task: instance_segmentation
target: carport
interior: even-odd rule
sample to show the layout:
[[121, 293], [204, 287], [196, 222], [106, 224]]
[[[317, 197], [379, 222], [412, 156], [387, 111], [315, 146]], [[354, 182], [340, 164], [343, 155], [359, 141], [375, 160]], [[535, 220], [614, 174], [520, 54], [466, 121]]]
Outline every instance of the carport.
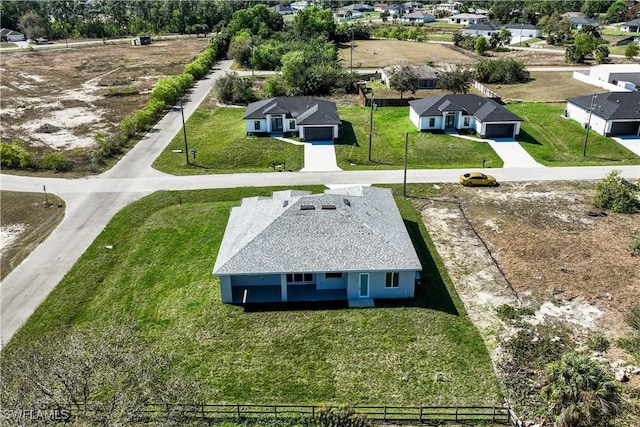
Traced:
[[487, 124], [485, 133], [484, 137], [489, 139], [498, 138], [514, 138], [515, 132], [515, 124], [511, 123], [507, 124], [503, 123], [504, 124]]

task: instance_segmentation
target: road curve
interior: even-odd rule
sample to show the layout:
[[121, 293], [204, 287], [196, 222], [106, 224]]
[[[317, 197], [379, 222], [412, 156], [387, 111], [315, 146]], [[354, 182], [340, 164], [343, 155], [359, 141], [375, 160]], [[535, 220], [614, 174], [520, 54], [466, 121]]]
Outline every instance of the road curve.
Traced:
[[[384, 171], [288, 172], [204, 175], [200, 176], [171, 176], [152, 169], [151, 164], [181, 129], [182, 119], [179, 108], [173, 108], [114, 168], [98, 176], [79, 179], [65, 179], [0, 175], [0, 185], [4, 190], [40, 192], [45, 184], [48, 191], [57, 194], [65, 200], [67, 206], [64, 219], [49, 237], [41, 244], [16, 268], [7, 276], [0, 286], [0, 343], [7, 343], [79, 258], [117, 212], [134, 201], [157, 190], [177, 190], [263, 186], [401, 183], [403, 179], [403, 170], [388, 170]], [[623, 176], [629, 179], [640, 178], [640, 168], [636, 166], [597, 166], [593, 167], [532, 168], [487, 169], [501, 181], [589, 180], [601, 178], [612, 170], [621, 170]], [[191, 115], [204, 99], [216, 80], [229, 69], [231, 61], [222, 61], [208, 78], [198, 81], [184, 105], [185, 118]], [[462, 170], [408, 170], [408, 182], [420, 183], [456, 182]]]

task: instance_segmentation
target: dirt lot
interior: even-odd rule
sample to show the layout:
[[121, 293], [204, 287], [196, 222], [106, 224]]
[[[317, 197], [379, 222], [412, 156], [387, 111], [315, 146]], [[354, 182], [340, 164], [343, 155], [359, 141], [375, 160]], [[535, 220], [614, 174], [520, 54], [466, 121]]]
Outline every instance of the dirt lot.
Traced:
[[2, 79], [0, 109], [3, 124], [0, 138], [4, 141], [22, 140], [35, 147], [48, 147], [67, 150], [91, 145], [97, 131], [110, 132], [129, 113], [145, 105], [149, 92], [160, 77], [177, 74], [183, 70], [185, 64], [192, 60], [209, 40], [201, 38], [158, 41], [148, 46], [133, 46], [126, 44], [112, 44], [101, 46], [71, 47], [64, 49], [9, 52], [3, 52], [1, 65]]
[[[491, 351], [496, 350], [500, 327], [494, 308], [502, 304], [529, 305], [536, 310], [535, 319], [555, 318], [571, 327], [579, 338], [599, 331], [612, 340], [630, 333], [623, 317], [631, 307], [640, 303], [640, 258], [630, 256], [630, 239], [640, 237], [640, 214], [628, 215], [610, 213], [602, 218], [589, 216], [594, 187], [592, 183], [546, 183], [504, 184], [495, 189], [476, 189], [442, 186], [438, 196], [416, 201], [426, 226], [471, 317], [485, 338]], [[624, 355], [614, 346], [607, 355], [611, 361]], [[631, 383], [640, 387], [640, 376], [634, 376]]]

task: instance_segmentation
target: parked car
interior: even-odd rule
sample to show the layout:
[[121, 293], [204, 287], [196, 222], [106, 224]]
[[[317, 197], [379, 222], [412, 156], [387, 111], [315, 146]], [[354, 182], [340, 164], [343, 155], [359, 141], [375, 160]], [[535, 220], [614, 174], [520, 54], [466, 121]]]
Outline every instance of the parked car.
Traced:
[[460, 176], [459, 180], [462, 185], [467, 186], [490, 186], [490, 187], [498, 185], [496, 180], [493, 176], [484, 174], [480, 172], [469, 172]]

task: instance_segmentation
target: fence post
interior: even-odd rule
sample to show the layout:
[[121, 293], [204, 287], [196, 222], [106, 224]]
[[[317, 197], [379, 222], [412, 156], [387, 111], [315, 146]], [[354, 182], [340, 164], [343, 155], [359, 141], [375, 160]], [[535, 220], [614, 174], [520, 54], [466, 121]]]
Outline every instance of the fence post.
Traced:
[[274, 405], [274, 413], [275, 419], [278, 419], [277, 407], [278, 406]]
[[205, 419], [205, 406], [206, 405], [202, 404], [201, 407], [202, 418]]
[[456, 406], [455, 415], [455, 420], [457, 423], [458, 419], [458, 412], [459, 408], [457, 407]]
[[312, 405], [312, 419], [315, 419], [315, 405]]
[[237, 418], [239, 419], [241, 418], [240, 413], [240, 404], [237, 404]]
[[386, 421], [387, 417], [387, 408], [385, 404], [384, 409], [384, 421]]
[[422, 422], [423, 412], [423, 407], [421, 402], [420, 406], [419, 421]]

